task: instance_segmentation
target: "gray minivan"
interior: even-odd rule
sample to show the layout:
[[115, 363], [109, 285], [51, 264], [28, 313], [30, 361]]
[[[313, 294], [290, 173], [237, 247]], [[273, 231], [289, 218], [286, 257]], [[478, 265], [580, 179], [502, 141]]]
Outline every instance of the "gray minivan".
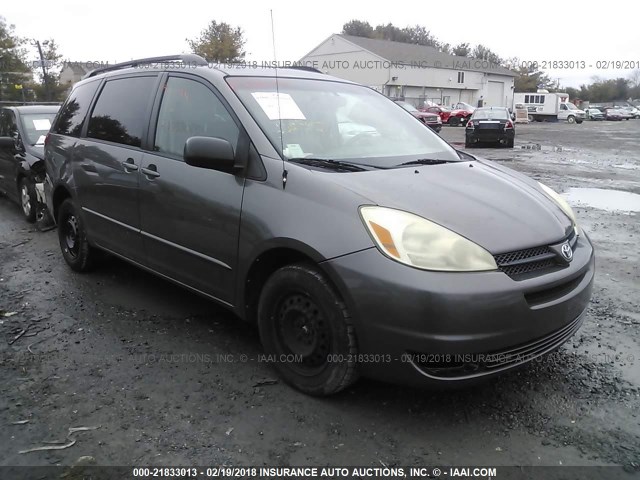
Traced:
[[497, 375], [556, 349], [576, 333], [585, 316], [594, 277], [594, 250], [568, 204], [550, 188], [503, 166], [457, 151], [397, 104], [369, 88], [302, 68], [272, 69], [210, 65], [200, 57], [189, 55], [138, 60], [93, 71], [74, 87], [55, 120], [45, 146], [47, 204], [57, 222], [63, 257], [73, 270], [86, 271], [93, 265], [97, 250], [103, 250], [227, 306], [242, 319], [257, 323], [265, 351], [286, 382], [307, 393], [321, 395], [340, 391], [361, 375], [411, 384], [461, 385]]

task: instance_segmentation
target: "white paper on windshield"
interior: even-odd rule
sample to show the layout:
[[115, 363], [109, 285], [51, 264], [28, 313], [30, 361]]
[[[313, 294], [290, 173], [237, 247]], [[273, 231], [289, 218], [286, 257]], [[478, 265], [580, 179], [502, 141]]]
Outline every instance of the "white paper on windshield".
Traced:
[[40, 145], [45, 143], [46, 137], [47, 136], [41, 135], [38, 139], [36, 143], [36, 145]]
[[296, 103], [290, 95], [285, 93], [269, 92], [253, 92], [252, 95], [266, 114], [270, 120], [276, 120], [281, 119], [285, 120], [290, 119], [294, 119], [305, 120], [306, 118]]
[[284, 155], [288, 158], [302, 158], [306, 155], [305, 154], [303, 150], [299, 144], [287, 144], [284, 150]]
[[48, 130], [51, 128], [51, 124], [50, 120], [45, 118], [46, 119], [34, 119], [33, 122], [34, 127], [37, 131], [41, 131]]

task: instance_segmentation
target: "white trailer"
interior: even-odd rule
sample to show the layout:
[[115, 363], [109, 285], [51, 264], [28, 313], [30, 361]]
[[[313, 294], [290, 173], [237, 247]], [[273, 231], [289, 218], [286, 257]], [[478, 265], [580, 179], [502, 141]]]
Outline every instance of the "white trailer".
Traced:
[[550, 121], [565, 120], [569, 123], [581, 123], [585, 118], [585, 112], [569, 102], [569, 94], [560, 92], [556, 93], [550, 93], [545, 90], [540, 90], [535, 93], [514, 93], [514, 110], [521, 105], [527, 109], [529, 121]]

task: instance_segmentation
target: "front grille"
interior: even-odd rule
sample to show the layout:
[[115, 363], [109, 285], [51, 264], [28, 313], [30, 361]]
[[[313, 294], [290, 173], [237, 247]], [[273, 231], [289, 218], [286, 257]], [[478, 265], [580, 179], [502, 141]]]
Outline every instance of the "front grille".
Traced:
[[[556, 267], [561, 264], [558, 261], [558, 255], [547, 245], [493, 255], [499, 269], [512, 278], [516, 278], [521, 275], [537, 271], [545, 270]], [[568, 237], [560, 243], [569, 242], [573, 251], [577, 238], [573, 229]]]
[[577, 332], [583, 322], [584, 313], [563, 327], [542, 337], [523, 344], [492, 352], [473, 354], [430, 355], [413, 353], [409, 355], [415, 368], [429, 377], [441, 380], [460, 380], [480, 377], [515, 367], [531, 361], [558, 348]]

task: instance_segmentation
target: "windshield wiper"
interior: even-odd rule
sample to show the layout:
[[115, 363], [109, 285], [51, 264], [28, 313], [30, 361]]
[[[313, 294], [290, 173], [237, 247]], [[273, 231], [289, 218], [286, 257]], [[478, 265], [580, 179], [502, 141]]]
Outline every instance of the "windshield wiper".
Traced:
[[353, 171], [367, 171], [366, 167], [375, 168], [384, 168], [375, 166], [342, 161], [315, 157], [300, 157], [296, 158], [291, 158], [287, 161], [323, 168], [330, 168], [338, 170]]
[[420, 165], [434, 165], [450, 163], [455, 163], [459, 162], [455, 160], [451, 160], [433, 159], [426, 158], [422, 159], [419, 159], [399, 164], [397, 166]]

